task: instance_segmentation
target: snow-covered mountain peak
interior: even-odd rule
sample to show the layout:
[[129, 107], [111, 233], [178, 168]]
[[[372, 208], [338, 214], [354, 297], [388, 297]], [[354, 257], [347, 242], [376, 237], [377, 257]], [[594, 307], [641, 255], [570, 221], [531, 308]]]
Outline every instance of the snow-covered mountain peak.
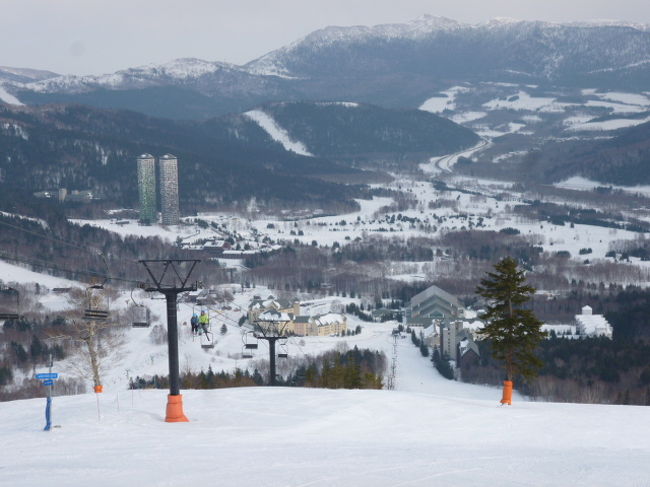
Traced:
[[129, 68], [112, 73], [100, 75], [91, 75], [83, 76], [67, 75], [26, 84], [26, 87], [36, 92], [52, 92], [61, 90], [78, 92], [97, 87], [112, 89], [121, 88], [139, 88], [156, 85], [163, 82], [177, 81], [181, 82], [194, 79], [222, 70], [243, 71], [238, 66], [221, 62], [214, 62], [193, 58], [180, 58], [161, 64], [151, 64]]
[[429, 14], [425, 14], [407, 23], [411, 28], [416, 29], [438, 30], [455, 29], [463, 25], [455, 20], [446, 17], [438, 16], [434, 16]]
[[[491, 27], [496, 27], [507, 26], [524, 22], [520, 19], [517, 19], [509, 17], [496, 17], [487, 21], [484, 25]], [[480, 25], [482, 24], [477, 24]]]
[[12, 76], [17, 80], [21, 79], [25, 81], [31, 80], [35, 81], [47, 79], [59, 76], [59, 74], [50, 71], [27, 68], [20, 68], [5, 66], [0, 66], [0, 77], [7, 76], [7, 77]]

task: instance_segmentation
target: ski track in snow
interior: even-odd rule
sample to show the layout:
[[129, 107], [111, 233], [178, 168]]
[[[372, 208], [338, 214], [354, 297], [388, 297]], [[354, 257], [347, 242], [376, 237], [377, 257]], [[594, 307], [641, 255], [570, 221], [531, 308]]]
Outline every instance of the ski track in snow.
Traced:
[[13, 95], [9, 93], [4, 89], [3, 85], [0, 84], [0, 101], [4, 102], [11, 105], [23, 106], [24, 104]]
[[255, 122], [264, 130], [265, 130], [272, 139], [278, 142], [288, 151], [294, 152], [300, 155], [313, 157], [313, 154], [311, 154], [303, 143], [292, 139], [287, 131], [283, 128], [268, 114], [260, 110], [253, 110], [244, 113], [244, 115]]

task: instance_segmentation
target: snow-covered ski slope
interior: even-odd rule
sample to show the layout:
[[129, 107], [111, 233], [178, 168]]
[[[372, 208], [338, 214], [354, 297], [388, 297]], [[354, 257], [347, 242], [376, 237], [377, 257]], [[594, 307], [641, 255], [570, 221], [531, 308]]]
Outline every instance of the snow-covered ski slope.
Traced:
[[[443, 380], [408, 338], [398, 339], [396, 390], [371, 391], [257, 387], [201, 391], [184, 389], [185, 411], [191, 422], [184, 424], [163, 423], [167, 391], [128, 391], [118, 379], [128, 367], [132, 376], [166, 372], [166, 346], [150, 344], [146, 328], [129, 330], [126, 358], [108, 374], [104, 394], [54, 397], [53, 423], [61, 427], [43, 433], [44, 399], [0, 403], [0, 486], [180, 486], [203, 485], [236, 486], [512, 486], [528, 485], [617, 486], [647, 485], [650, 474], [647, 459], [650, 454], [650, 437], [642, 432], [650, 420], [650, 407], [561, 404], [530, 402], [517, 395], [512, 407], [499, 407], [500, 390], [495, 388]], [[366, 324], [358, 337], [304, 337], [289, 345], [290, 356], [319, 353], [343, 344], [385, 351], [390, 361], [393, 349], [392, 324]], [[240, 342], [239, 327], [226, 320], [232, 326], [209, 353], [183, 335], [180, 343], [182, 368], [189, 359], [194, 371], [212, 365], [215, 370], [253, 365], [237, 357]], [[192, 310], [186, 305], [180, 305], [180, 322]], [[236, 294], [233, 307], [247, 295]], [[161, 315], [162, 300], [153, 312]], [[232, 309], [233, 318], [242, 312]], [[98, 420], [97, 398], [101, 412]]]
[[313, 156], [302, 142], [293, 140], [287, 131], [277, 123], [275, 119], [266, 113], [260, 110], [252, 110], [243, 114], [258, 124], [273, 140], [282, 144], [285, 150], [294, 152], [297, 154], [305, 156]]
[[334, 390], [259, 387], [184, 392], [185, 409], [191, 423], [163, 423], [166, 391], [121, 392], [118, 407], [116, 395], [101, 395], [102, 420], [98, 421], [94, 395], [55, 398], [53, 422], [62, 426], [48, 433], [41, 431], [44, 399], [0, 403], [0, 433], [4, 450], [0, 460], [0, 486], [190, 486], [373, 486], [639, 486], [648, 485], [650, 437], [641, 432], [650, 419], [650, 407], [610, 406], [517, 402], [511, 407], [497, 407], [494, 400], [446, 397], [442, 395], [396, 391]]

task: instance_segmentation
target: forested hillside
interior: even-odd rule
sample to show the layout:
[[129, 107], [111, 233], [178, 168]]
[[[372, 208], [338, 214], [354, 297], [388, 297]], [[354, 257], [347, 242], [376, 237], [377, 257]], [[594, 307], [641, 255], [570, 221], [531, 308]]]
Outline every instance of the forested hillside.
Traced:
[[598, 181], [622, 185], [634, 185], [650, 183], [650, 122], [622, 130], [611, 139], [582, 141], [571, 141], [563, 143], [551, 142], [545, 145], [539, 150], [531, 151], [522, 164], [522, 173], [536, 178], [541, 176], [548, 182], [556, 182], [575, 175], [580, 175]]
[[303, 143], [316, 155], [334, 158], [362, 159], [402, 158], [407, 159], [419, 153], [421, 160], [432, 156], [448, 154], [476, 144], [481, 139], [472, 131], [434, 114], [418, 110], [391, 110], [369, 105], [340, 102], [319, 102], [310, 103], [280, 103], [267, 106], [263, 110], [268, 113], [295, 138]]
[[144, 151], [159, 155], [169, 152], [179, 157], [179, 178], [181, 206], [185, 212], [210, 205], [245, 206], [252, 196], [262, 205], [300, 205], [307, 208], [342, 209], [354, 207], [350, 199], [364, 194], [360, 188], [323, 181], [321, 175], [333, 179], [344, 174], [347, 180], [362, 172], [317, 158], [307, 158], [286, 151], [253, 122], [231, 117], [203, 122], [181, 122], [152, 118], [128, 111], [105, 111], [79, 106], [51, 106], [40, 108], [12, 108], [1, 106], [0, 111], [0, 166], [3, 184], [30, 192], [65, 187], [69, 189], [92, 189], [101, 197], [121, 206], [135, 206], [137, 196], [136, 157]]

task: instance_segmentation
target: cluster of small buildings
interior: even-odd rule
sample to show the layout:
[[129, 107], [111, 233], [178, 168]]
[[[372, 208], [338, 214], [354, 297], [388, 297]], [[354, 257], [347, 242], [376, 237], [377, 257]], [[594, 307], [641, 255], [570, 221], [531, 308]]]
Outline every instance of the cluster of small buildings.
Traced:
[[[413, 297], [405, 314], [405, 324], [411, 327], [421, 327], [422, 337], [427, 345], [438, 350], [442, 356], [454, 361], [457, 367], [461, 367], [467, 361], [476, 361], [480, 357], [478, 345], [474, 341], [480, 339], [480, 331], [483, 326], [481, 321], [476, 319], [476, 313], [465, 309], [456, 297], [438, 287], [433, 285]], [[543, 330], [550, 334], [552, 329], [557, 336], [569, 338], [604, 337], [611, 339], [613, 335], [611, 326], [603, 315], [593, 314], [591, 306], [583, 306], [581, 314], [575, 315], [573, 325], [544, 325]]]
[[280, 331], [283, 335], [310, 336], [323, 336], [342, 335], [347, 332], [347, 319], [344, 314], [331, 312], [312, 316], [302, 314], [299, 300], [290, 301], [269, 295], [266, 300], [256, 295], [248, 307], [248, 321], [257, 325], [262, 329]]
[[441, 356], [453, 360], [459, 368], [464, 361], [476, 361], [480, 357], [478, 347], [474, 340], [475, 329], [483, 323], [467, 321], [471, 315], [463, 306], [456, 297], [436, 286], [432, 285], [412, 298], [405, 314], [406, 324], [411, 327], [422, 327], [422, 337], [427, 345], [439, 351]]
[[[161, 221], [163, 225], [177, 225], [180, 220], [178, 183], [178, 161], [176, 157], [170, 154], [165, 154], [158, 159], [158, 174], [159, 178]], [[158, 222], [156, 180], [156, 159], [150, 154], [146, 153], [137, 157], [137, 172], [140, 208], [139, 220], [141, 224], [150, 225]]]

